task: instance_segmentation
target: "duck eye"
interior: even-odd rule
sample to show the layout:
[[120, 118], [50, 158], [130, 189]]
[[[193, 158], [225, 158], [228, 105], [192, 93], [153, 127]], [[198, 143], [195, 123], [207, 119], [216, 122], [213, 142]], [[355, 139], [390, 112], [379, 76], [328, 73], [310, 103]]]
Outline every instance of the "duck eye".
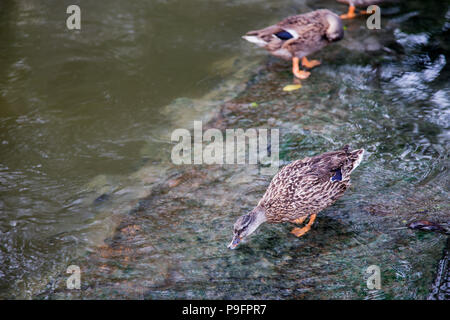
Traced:
[[235, 233], [238, 235], [240, 235], [247, 227], [247, 225], [243, 225], [238, 228], [240, 229], [236, 229]]

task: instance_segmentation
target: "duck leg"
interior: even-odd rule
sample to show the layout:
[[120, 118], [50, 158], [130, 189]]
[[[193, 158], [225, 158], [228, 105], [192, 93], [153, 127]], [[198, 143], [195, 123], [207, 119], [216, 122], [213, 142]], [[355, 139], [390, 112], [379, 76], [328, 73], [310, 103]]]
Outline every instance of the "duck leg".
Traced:
[[303, 57], [302, 60], [302, 66], [310, 69], [315, 67], [321, 64], [322, 63], [318, 60], [308, 60], [307, 57]]
[[349, 9], [347, 13], [340, 16], [341, 19], [352, 19], [356, 17], [357, 15], [355, 13], [355, 8], [356, 10], [355, 6], [351, 5], [350, 4]]
[[299, 61], [300, 61], [298, 57], [294, 57], [293, 59], [292, 57], [292, 71], [295, 76], [300, 79], [306, 79], [310, 76], [310, 72], [301, 70], [299, 68]]
[[305, 227], [301, 228], [295, 228], [290, 232], [293, 234], [298, 237], [300, 237], [302, 236], [309, 231], [316, 218], [316, 214], [312, 214], [310, 217], [308, 224]]
[[298, 224], [302, 224], [306, 219], [308, 216], [306, 216], [308, 215], [304, 216], [300, 218], [293, 220], [292, 223]]

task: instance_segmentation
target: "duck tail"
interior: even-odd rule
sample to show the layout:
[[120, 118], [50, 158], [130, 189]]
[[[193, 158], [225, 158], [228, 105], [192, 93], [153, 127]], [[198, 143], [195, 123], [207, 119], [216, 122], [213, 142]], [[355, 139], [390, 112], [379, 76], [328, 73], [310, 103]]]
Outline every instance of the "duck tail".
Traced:
[[244, 35], [246, 36], [242, 36], [242, 38], [261, 47], [263, 47], [267, 45], [267, 42], [263, 40], [257, 36], [253, 35]]

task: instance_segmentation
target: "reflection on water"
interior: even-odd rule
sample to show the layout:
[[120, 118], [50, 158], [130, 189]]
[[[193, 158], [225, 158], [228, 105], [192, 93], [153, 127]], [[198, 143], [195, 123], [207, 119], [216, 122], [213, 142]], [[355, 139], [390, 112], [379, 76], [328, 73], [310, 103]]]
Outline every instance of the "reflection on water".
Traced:
[[[428, 294], [434, 269], [444, 242], [444, 236], [403, 229], [409, 222], [420, 218], [442, 223], [448, 221], [448, 134], [450, 95], [448, 84], [448, 45], [444, 41], [449, 22], [448, 8], [431, 8], [420, 1], [410, 1], [390, 8], [379, 31], [367, 31], [362, 19], [348, 21], [345, 39], [317, 54], [323, 63], [297, 92], [285, 93], [280, 89], [291, 80], [288, 64], [271, 57], [239, 39], [246, 30], [260, 28], [284, 16], [327, 6], [338, 13], [347, 9], [334, 1], [145, 1], [129, 3], [117, 0], [101, 6], [97, 1], [82, 1], [82, 32], [70, 32], [65, 29], [65, 9], [70, 2], [3, 1], [0, 5], [0, 151], [0, 297], [83, 298], [382, 298], [425, 298]], [[177, 127], [191, 128], [194, 120], [209, 121], [209, 126], [221, 128], [280, 127], [281, 160], [285, 162], [337, 148], [346, 143], [368, 150], [364, 163], [354, 172], [353, 187], [337, 204], [323, 212], [308, 235], [298, 240], [289, 235], [289, 225], [266, 225], [246, 244], [236, 251], [226, 250], [234, 218], [255, 206], [270, 181], [253, 166], [204, 166], [174, 167], [170, 162], [170, 133]], [[82, 267], [82, 291], [65, 290], [65, 270], [71, 263]], [[369, 291], [365, 286], [365, 268], [373, 263], [381, 267], [383, 290]]]

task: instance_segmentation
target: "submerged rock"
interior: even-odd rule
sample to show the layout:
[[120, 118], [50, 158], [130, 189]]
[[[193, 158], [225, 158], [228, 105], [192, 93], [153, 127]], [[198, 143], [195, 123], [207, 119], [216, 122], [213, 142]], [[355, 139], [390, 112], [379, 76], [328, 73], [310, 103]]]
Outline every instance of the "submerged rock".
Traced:
[[416, 229], [424, 231], [431, 231], [444, 233], [446, 232], [445, 228], [440, 225], [436, 223], [425, 220], [421, 220], [419, 221], [415, 221], [409, 224], [408, 223], [408, 228], [412, 229]]
[[[232, 299], [422, 299], [428, 296], [435, 266], [446, 237], [439, 233], [416, 234], [405, 227], [407, 221], [419, 221], [411, 225], [412, 229], [438, 230], [448, 218], [448, 197], [442, 187], [447, 181], [445, 170], [439, 172], [445, 150], [437, 150], [435, 144], [445, 148], [441, 140], [441, 128], [424, 118], [422, 101], [412, 102], [398, 93], [390, 80], [409, 72], [411, 66], [389, 54], [381, 57], [390, 63], [381, 64], [372, 57], [380, 45], [370, 38], [367, 47], [352, 51], [345, 46], [322, 52], [324, 61], [335, 61], [321, 66], [297, 91], [285, 92], [281, 89], [292, 81], [288, 63], [280, 62], [271, 65], [271, 58], [247, 81], [237, 77], [227, 87], [241, 89], [231, 94], [225, 84], [203, 99], [178, 99], [162, 111], [178, 126], [188, 128], [194, 120], [204, 119], [204, 128], [280, 128], [280, 159], [282, 164], [329, 150], [346, 143], [367, 148], [367, 156], [352, 179], [353, 186], [340, 201], [319, 215], [316, 223], [306, 236], [298, 239], [289, 234], [290, 225], [266, 225], [237, 251], [230, 252], [227, 248], [236, 218], [256, 206], [272, 177], [258, 175], [258, 165], [215, 165], [175, 166], [169, 162], [155, 168], [148, 164], [129, 177], [127, 183], [137, 186], [121, 198], [114, 192], [111, 211], [120, 213], [121, 220], [102, 245], [75, 262], [85, 267], [83, 282], [90, 285], [79, 295], [84, 298], [121, 297], [187, 299], [191, 298]], [[383, 290], [376, 292], [367, 288], [363, 271], [371, 265], [380, 266]], [[52, 298], [68, 297], [63, 273], [59, 286], [48, 294]], [[438, 295], [446, 288], [439, 279]], [[98, 179], [99, 188], [108, 183], [105, 179]], [[359, 40], [365, 38], [367, 30], [361, 29]], [[442, 271], [440, 279], [448, 278], [448, 271]], [[447, 261], [440, 270], [449, 270]], [[208, 111], [208, 117], [202, 119], [203, 111]], [[347, 36], [347, 43], [356, 40]], [[432, 218], [435, 224], [425, 223]], [[412, 57], [420, 53], [409, 52]], [[143, 155], [154, 151], [150, 148]]]

